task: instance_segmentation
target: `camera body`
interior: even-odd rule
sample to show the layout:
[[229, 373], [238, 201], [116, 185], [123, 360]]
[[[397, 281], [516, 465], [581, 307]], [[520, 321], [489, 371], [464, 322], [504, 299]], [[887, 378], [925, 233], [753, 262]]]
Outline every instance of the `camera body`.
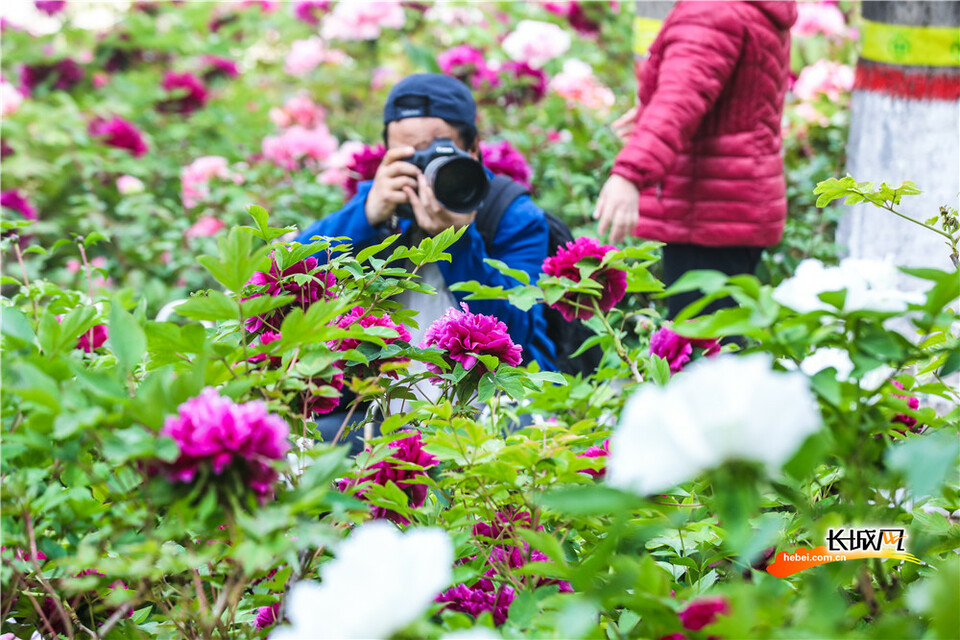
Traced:
[[[421, 170], [439, 202], [448, 210], [457, 213], [471, 213], [477, 210], [489, 192], [490, 184], [482, 164], [457, 146], [450, 138], [436, 138], [428, 148], [417, 151], [403, 160], [416, 166]], [[412, 206], [406, 203], [396, 206], [397, 217], [413, 219]]]

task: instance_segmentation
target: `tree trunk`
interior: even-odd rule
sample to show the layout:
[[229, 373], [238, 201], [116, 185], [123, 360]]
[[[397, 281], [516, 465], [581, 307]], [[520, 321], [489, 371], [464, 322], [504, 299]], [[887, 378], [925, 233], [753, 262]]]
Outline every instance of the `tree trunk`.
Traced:
[[[901, 212], [922, 221], [937, 215], [941, 204], [957, 208], [960, 189], [960, 8], [960, 2], [907, 2], [863, 1], [862, 53], [857, 65], [853, 95], [847, 169], [858, 181], [895, 184], [912, 179], [924, 193], [902, 200]], [[838, 240], [854, 258], [891, 259], [895, 265], [952, 269], [948, 251], [941, 237], [907, 221], [865, 204], [847, 208], [838, 228]], [[923, 283], [904, 275], [901, 285], [909, 290]]]

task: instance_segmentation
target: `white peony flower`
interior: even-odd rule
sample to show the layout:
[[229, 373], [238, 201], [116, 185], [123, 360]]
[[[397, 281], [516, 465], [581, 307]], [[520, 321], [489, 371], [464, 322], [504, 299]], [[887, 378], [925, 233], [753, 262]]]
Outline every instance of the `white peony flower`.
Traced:
[[647, 384], [627, 402], [611, 441], [607, 467], [607, 483], [644, 495], [668, 489], [728, 460], [750, 460], [762, 462], [773, 472], [790, 458], [808, 436], [820, 429], [821, 421], [818, 406], [809, 388], [809, 379], [800, 372], [783, 373], [771, 371], [772, 359], [767, 353], [742, 356], [725, 355], [695, 362], [673, 378], [665, 388]]
[[540, 68], [551, 60], [562, 55], [570, 48], [571, 40], [570, 34], [557, 25], [550, 23], [531, 20], [521, 20], [515, 30], [508, 35], [502, 42], [503, 49], [514, 61], [526, 63], [534, 68]]
[[[830, 347], [818, 349], [804, 359], [800, 364], [800, 371], [811, 377], [828, 368], [833, 367], [836, 371], [836, 379], [842, 382], [849, 381], [855, 367], [846, 350]], [[869, 391], [873, 391], [881, 387], [888, 378], [894, 373], [894, 369], [886, 365], [880, 365], [875, 368], [863, 373], [859, 380], [860, 388]]]
[[873, 260], [848, 258], [841, 261], [840, 266], [826, 266], [818, 260], [808, 258], [799, 264], [793, 276], [780, 283], [773, 292], [774, 299], [780, 304], [801, 313], [822, 310], [834, 310], [833, 306], [817, 298], [822, 293], [846, 290], [843, 311], [867, 310], [893, 312], [905, 312], [908, 303], [918, 304], [924, 301], [923, 293], [902, 291], [897, 287], [898, 270], [889, 262]]
[[307, 581], [294, 585], [287, 598], [286, 613], [293, 625], [280, 628], [270, 635], [271, 640], [301, 640], [319, 638], [386, 638], [415, 620], [429, 607], [439, 593], [452, 582], [453, 544], [445, 531], [434, 528], [411, 529], [405, 535], [390, 523], [379, 521], [361, 526], [338, 546], [335, 559], [323, 565], [321, 571], [322, 583]]

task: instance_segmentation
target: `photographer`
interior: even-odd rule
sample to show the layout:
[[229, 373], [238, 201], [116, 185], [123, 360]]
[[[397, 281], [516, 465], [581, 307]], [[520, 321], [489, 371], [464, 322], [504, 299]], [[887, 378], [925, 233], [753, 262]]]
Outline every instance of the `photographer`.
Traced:
[[[473, 279], [484, 285], [511, 288], [521, 283], [483, 262], [489, 257], [503, 262], [512, 268], [523, 270], [535, 281], [548, 254], [548, 225], [543, 212], [526, 194], [515, 198], [504, 211], [491, 242], [486, 241], [474, 221], [493, 174], [476, 162], [482, 162], [476, 125], [476, 104], [468, 88], [456, 78], [437, 74], [416, 74], [403, 79], [391, 90], [384, 108], [384, 136], [387, 152], [373, 180], [358, 185], [358, 193], [344, 208], [307, 227], [296, 240], [305, 243], [315, 236], [349, 236], [357, 250], [376, 243], [393, 233], [402, 233], [410, 245], [449, 228], [468, 227], [461, 238], [447, 250], [452, 260], [425, 265], [418, 274], [437, 291], [437, 296], [407, 292], [398, 297], [398, 301], [417, 312], [418, 329], [410, 328], [413, 344], [419, 343], [429, 325], [451, 307], [459, 306], [464, 294], [451, 292], [448, 285]], [[495, 316], [506, 324], [514, 342], [522, 346], [524, 363], [535, 361], [545, 370], [556, 370], [554, 346], [549, 338], [541, 304], [524, 312], [503, 300], [471, 300], [470, 311]], [[441, 185], [439, 177], [431, 184], [438, 163], [429, 164], [443, 153], [455, 155], [464, 173]], [[445, 139], [458, 147], [453, 150]], [[450, 206], [467, 212], [451, 211]]]

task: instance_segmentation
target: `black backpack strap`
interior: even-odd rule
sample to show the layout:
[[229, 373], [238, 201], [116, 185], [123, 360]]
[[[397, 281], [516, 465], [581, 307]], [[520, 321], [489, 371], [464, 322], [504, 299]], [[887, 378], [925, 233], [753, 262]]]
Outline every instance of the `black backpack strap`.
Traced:
[[497, 175], [492, 180], [488, 194], [483, 203], [478, 210], [475, 220], [475, 224], [488, 248], [492, 246], [498, 227], [503, 215], [515, 199], [523, 195], [529, 195], [529, 190], [524, 186], [505, 176]]

